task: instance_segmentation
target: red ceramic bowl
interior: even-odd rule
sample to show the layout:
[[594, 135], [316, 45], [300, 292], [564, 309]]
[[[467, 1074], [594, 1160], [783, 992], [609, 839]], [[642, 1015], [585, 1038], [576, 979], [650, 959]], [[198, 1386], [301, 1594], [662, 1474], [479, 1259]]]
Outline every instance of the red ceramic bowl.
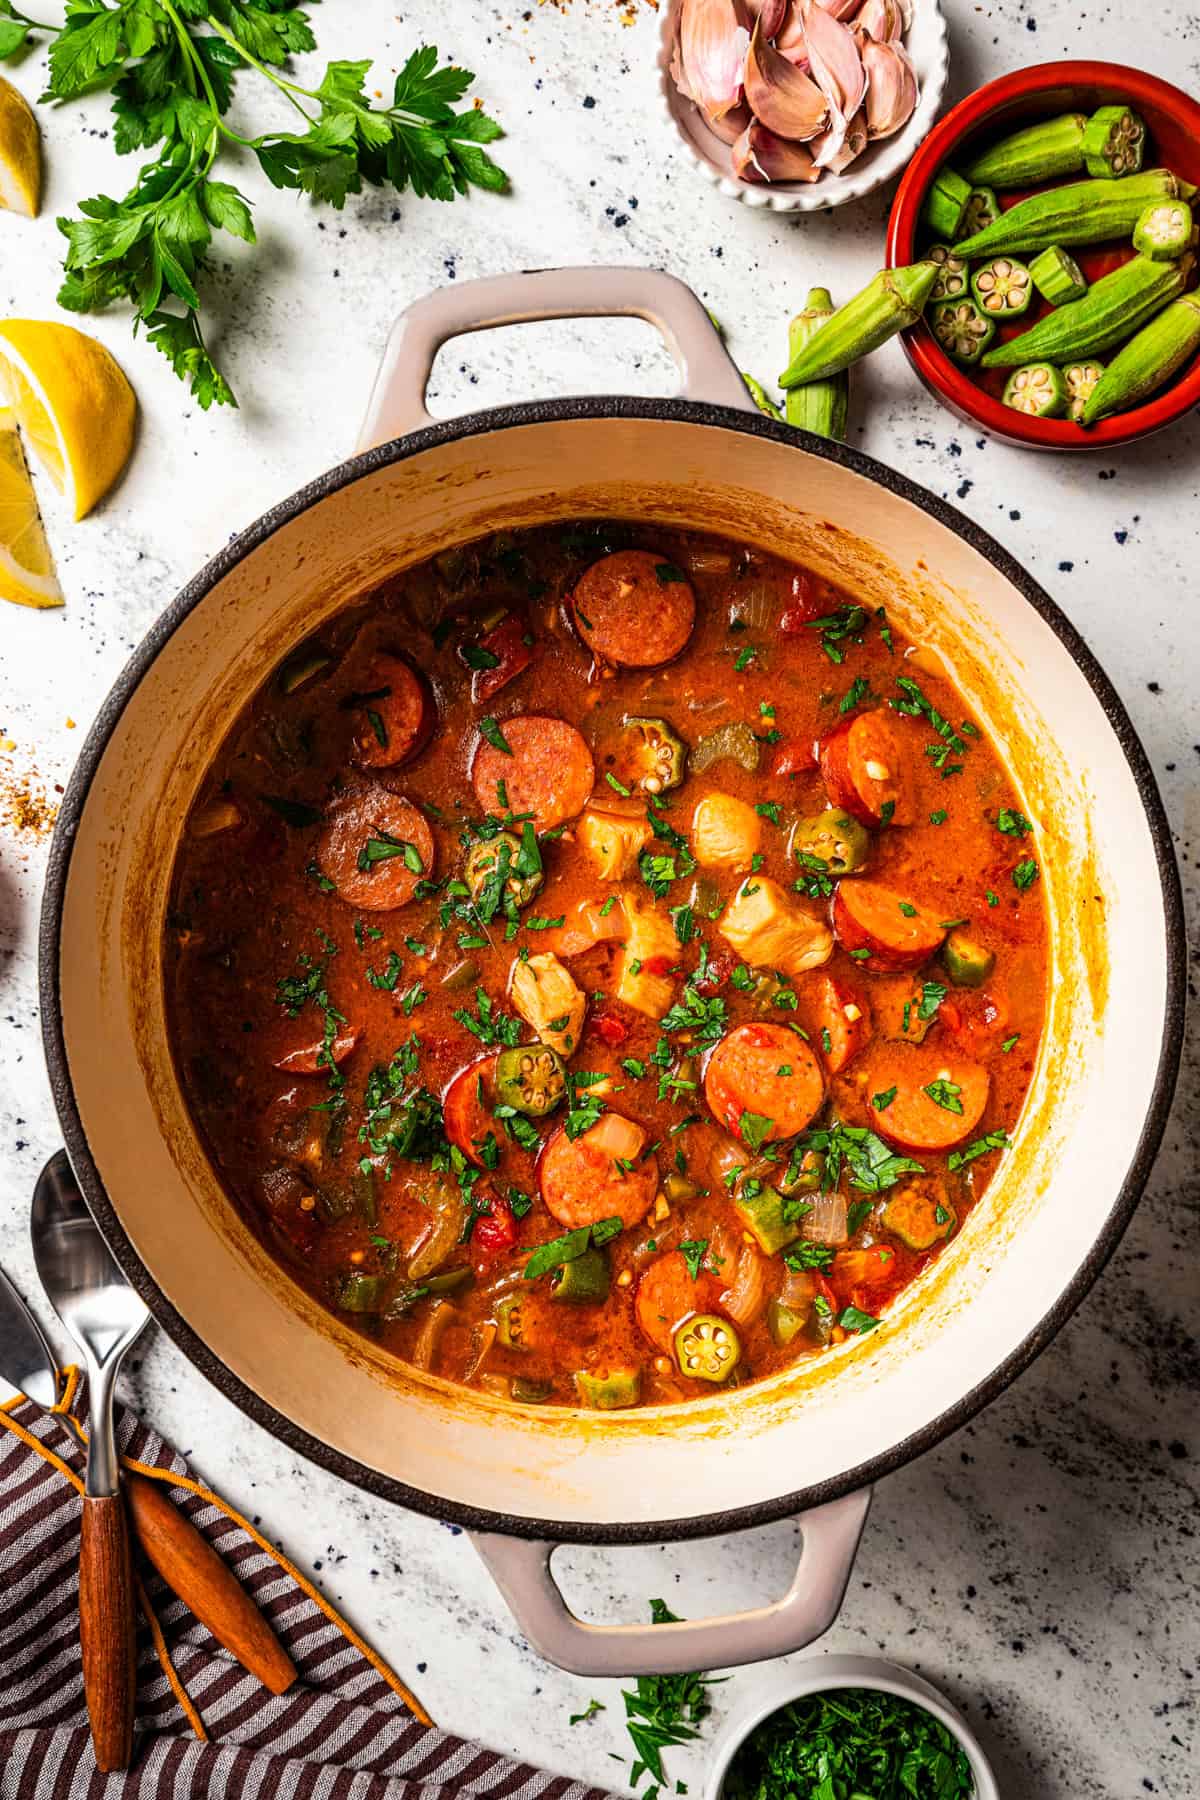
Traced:
[[[1143, 117], [1150, 138], [1144, 167], [1165, 166], [1200, 186], [1200, 105], [1179, 89], [1145, 72], [1102, 62], [1062, 61], [1020, 70], [983, 86], [948, 113], [919, 147], [899, 185], [888, 222], [887, 265], [902, 266], [916, 260], [924, 237], [918, 221], [926, 192], [942, 163], [953, 165], [978, 145], [1040, 119], [1071, 111], [1091, 112], [1111, 102], [1129, 104]], [[1009, 370], [992, 370], [973, 375], [951, 361], [923, 323], [902, 336], [906, 354], [925, 386], [959, 417], [1014, 445], [1057, 450], [1087, 450], [1129, 443], [1170, 424], [1200, 403], [1200, 356], [1195, 359], [1169, 385], [1142, 406], [1106, 419], [1086, 432], [1069, 420], [1029, 418], [1004, 405], [1000, 396]], [[1102, 245], [1073, 251], [1090, 281], [1131, 256], [1133, 246]], [[1013, 336], [1050, 309], [1039, 300], [1021, 322], [1001, 327], [1000, 337]], [[1025, 197], [1026, 190], [1001, 193], [1001, 205]]]

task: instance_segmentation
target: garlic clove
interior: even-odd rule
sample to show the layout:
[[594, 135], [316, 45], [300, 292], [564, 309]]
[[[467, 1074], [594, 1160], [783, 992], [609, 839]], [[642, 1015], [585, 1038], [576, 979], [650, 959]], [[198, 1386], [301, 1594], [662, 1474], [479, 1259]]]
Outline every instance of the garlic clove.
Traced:
[[788, 0], [741, 0], [742, 9], [749, 16], [752, 26], [755, 21], [760, 24], [763, 37], [767, 39], [773, 39], [781, 28], [788, 10]]
[[854, 34], [814, 0], [801, 0], [804, 27], [812, 77], [825, 95], [834, 114], [841, 114], [847, 123], [862, 106], [866, 91], [867, 78]]
[[815, 182], [821, 173], [809, 152], [803, 144], [781, 138], [755, 118], [733, 146], [732, 159], [734, 171], [740, 179], [750, 182], [800, 181]]
[[[820, 165], [833, 174], [841, 174], [866, 150], [869, 139], [865, 110], [860, 110], [845, 126], [840, 147], [835, 152], [831, 152]], [[814, 160], [818, 160], [820, 140], [814, 140], [812, 145]]]
[[761, 25], [756, 25], [745, 64], [745, 98], [756, 118], [770, 131], [783, 138], [802, 140], [813, 138], [825, 128], [829, 117], [828, 103], [821, 89], [783, 55], [762, 39]]
[[710, 131], [722, 142], [732, 147], [745, 132], [753, 120], [753, 116], [748, 107], [743, 103], [729, 110], [718, 119], [709, 118], [705, 121]]
[[868, 136], [873, 140], [889, 137], [899, 131], [912, 115], [919, 96], [918, 84], [910, 58], [899, 42], [880, 43], [866, 36], [862, 43], [862, 59], [868, 82], [865, 109]]
[[718, 120], [738, 104], [742, 96], [743, 70], [750, 37], [740, 21], [733, 0], [681, 0], [678, 33], [678, 63], [681, 81], [673, 61], [672, 70], [678, 88], [696, 103], [710, 123]]
[[866, 34], [878, 42], [896, 42], [902, 37], [906, 23], [904, 12], [899, 0], [866, 0], [852, 23], [857, 30]]
[[819, 7], [832, 16], [836, 21], [847, 21], [856, 11], [862, 0], [818, 0]]

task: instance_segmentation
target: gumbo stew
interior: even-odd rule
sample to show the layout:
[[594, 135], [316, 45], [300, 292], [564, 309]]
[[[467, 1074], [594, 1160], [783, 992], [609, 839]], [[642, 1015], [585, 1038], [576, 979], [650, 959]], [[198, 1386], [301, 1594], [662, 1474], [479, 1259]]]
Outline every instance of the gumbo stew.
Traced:
[[174, 874], [167, 963], [173, 1036], [185, 1092], [223, 1180], [261, 1239], [311, 1293], [410, 1364], [518, 1402], [613, 1408], [677, 1401], [765, 1375], [880, 1325], [899, 1292], [962, 1230], [1005, 1149], [1031, 1077], [1044, 1016], [1045, 934], [1035, 834], [999, 760], [933, 654], [909, 644], [888, 617], [793, 564], [714, 538], [614, 522], [502, 536], [436, 557], [340, 616], [274, 673], [221, 747], [189, 820]]

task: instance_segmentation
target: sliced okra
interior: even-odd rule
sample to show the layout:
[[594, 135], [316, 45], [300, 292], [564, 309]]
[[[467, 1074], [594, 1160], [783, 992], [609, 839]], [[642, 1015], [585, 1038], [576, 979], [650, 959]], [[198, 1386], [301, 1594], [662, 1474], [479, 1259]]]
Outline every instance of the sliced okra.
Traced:
[[1032, 284], [1049, 304], [1056, 307], [1081, 298], [1087, 292], [1088, 284], [1078, 264], [1070, 254], [1059, 246], [1050, 246], [1038, 254], [1028, 265]]
[[1003, 318], [1017, 317], [1027, 312], [1033, 293], [1033, 285], [1029, 267], [1015, 258], [1001, 255], [991, 259], [975, 271], [971, 279], [971, 290], [977, 304], [988, 317]]
[[1123, 105], [1110, 105], [1101, 108], [1090, 117], [1083, 136], [1084, 163], [1089, 174], [1096, 178], [1118, 178], [1137, 173], [1142, 167], [1146, 135], [1145, 126], [1139, 115]]
[[1154, 261], [1172, 260], [1184, 254], [1192, 241], [1193, 217], [1191, 207], [1182, 199], [1153, 202], [1141, 214], [1134, 229], [1133, 242], [1136, 251]]
[[963, 214], [958, 233], [960, 237], [971, 236], [993, 223], [1000, 215], [1001, 209], [995, 192], [990, 186], [976, 186], [971, 189]]
[[945, 303], [933, 309], [929, 316], [931, 329], [940, 346], [958, 361], [967, 365], [978, 363], [995, 334], [996, 326], [994, 318], [986, 316], [970, 297], [954, 302]]
[[927, 193], [922, 214], [925, 224], [938, 240], [952, 242], [959, 234], [966, 208], [972, 192], [971, 184], [945, 165], [937, 174]]
[[952, 246], [940, 243], [932, 246], [927, 254], [928, 260], [937, 264], [939, 272], [930, 291], [929, 301], [931, 305], [963, 297], [969, 290], [969, 267], [965, 259], [958, 256]]
[[1018, 367], [1008, 379], [1003, 394], [1004, 404], [1030, 416], [1047, 418], [1059, 416], [1064, 412], [1067, 401], [1067, 385], [1062, 372], [1049, 362], [1037, 362]]
[[1093, 359], [1069, 364], [1062, 369], [1067, 389], [1067, 416], [1074, 421], [1082, 420], [1087, 403], [1105, 371], [1105, 364]]

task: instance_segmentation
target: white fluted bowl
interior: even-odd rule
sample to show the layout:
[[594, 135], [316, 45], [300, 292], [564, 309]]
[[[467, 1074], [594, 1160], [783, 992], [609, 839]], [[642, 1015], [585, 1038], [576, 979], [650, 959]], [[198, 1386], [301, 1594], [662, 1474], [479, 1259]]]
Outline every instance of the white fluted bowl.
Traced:
[[753, 183], [740, 180], [734, 173], [730, 149], [708, 127], [696, 105], [677, 90], [670, 69], [681, 0], [670, 0], [663, 22], [659, 64], [661, 97], [667, 116], [694, 167], [723, 194], [748, 205], [778, 211], [816, 212], [841, 206], [866, 196], [900, 174], [932, 127], [939, 112], [949, 73], [949, 50], [946, 25], [939, 0], [912, 0], [912, 23], [904, 39], [920, 86], [917, 106], [904, 128], [893, 137], [876, 141], [842, 174], [824, 173], [816, 183], [791, 182]]

